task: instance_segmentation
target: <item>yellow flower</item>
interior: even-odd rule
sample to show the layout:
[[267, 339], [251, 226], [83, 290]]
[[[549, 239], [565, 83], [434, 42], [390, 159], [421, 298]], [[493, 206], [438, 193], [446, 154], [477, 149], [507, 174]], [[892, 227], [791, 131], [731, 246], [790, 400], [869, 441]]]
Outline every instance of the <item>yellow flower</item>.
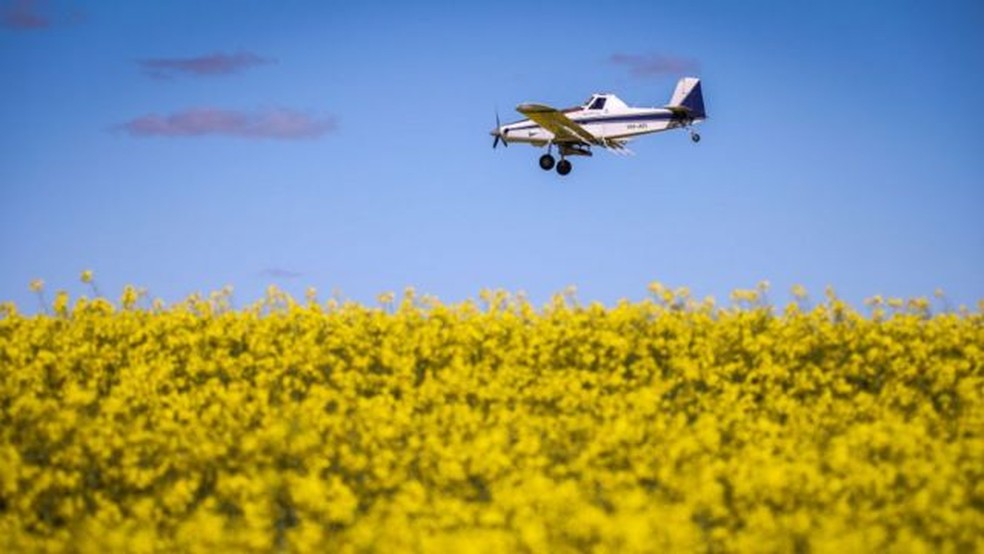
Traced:
[[756, 289], [737, 289], [731, 292], [731, 300], [736, 303], [746, 302], [753, 304], [759, 300], [760, 296], [760, 290]]
[[41, 292], [44, 287], [44, 281], [41, 279], [33, 279], [30, 283], [29, 287], [32, 292]]
[[68, 315], [69, 296], [67, 292], [59, 289], [56, 294], [53, 304], [53, 309], [56, 315], [64, 317]]
[[663, 284], [657, 281], [653, 281], [647, 286], [647, 290], [655, 297], [660, 297], [665, 288]]
[[868, 298], [864, 300], [865, 305], [876, 307], [881, 307], [884, 303], [884, 298], [880, 295], [875, 295], [875, 296]]
[[929, 297], [895, 301], [892, 316], [879, 295], [861, 312], [831, 293], [814, 309], [793, 302], [785, 311], [764, 310], [766, 286], [734, 291], [730, 308], [691, 299], [688, 289], [651, 286], [646, 301], [578, 305], [571, 290], [538, 310], [526, 297], [489, 289], [475, 301], [444, 304], [408, 289], [396, 308], [394, 293], [379, 295], [388, 310], [339, 300], [320, 310], [310, 289], [306, 308], [278, 289], [246, 308], [233, 309], [230, 289], [136, 310], [146, 290], [126, 286], [118, 308], [104, 298], [77, 301], [70, 309], [68, 293], [58, 290], [51, 315], [21, 316], [12, 303], [0, 304], [0, 394], [6, 433], [0, 433], [0, 496], [7, 500], [0, 522], [0, 550], [9, 551], [241, 552], [256, 551], [648, 552], [735, 551], [974, 551], [984, 530], [977, 501], [984, 493], [980, 476], [984, 308], [931, 315]]
[[93, 279], [93, 274], [92, 270], [83, 270], [80, 277], [81, 281], [82, 282], [87, 284], [92, 283]]

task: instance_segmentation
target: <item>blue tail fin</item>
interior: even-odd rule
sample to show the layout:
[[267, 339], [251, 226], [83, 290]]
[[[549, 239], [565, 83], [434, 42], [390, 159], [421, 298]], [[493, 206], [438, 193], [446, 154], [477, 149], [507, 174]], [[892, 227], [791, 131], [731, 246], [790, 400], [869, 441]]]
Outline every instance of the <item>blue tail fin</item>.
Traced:
[[693, 118], [706, 118], [706, 113], [702, 93], [700, 79], [692, 77], [686, 77], [679, 80], [668, 107], [683, 107], [687, 108]]

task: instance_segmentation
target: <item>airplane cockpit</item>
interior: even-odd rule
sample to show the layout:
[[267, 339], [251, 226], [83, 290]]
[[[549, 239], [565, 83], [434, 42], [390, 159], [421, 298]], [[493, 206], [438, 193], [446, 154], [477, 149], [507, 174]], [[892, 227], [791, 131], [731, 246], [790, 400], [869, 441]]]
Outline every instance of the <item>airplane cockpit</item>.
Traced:
[[590, 110], [600, 110], [604, 109], [607, 98], [601, 95], [593, 95], [588, 101], [585, 105], [585, 109]]

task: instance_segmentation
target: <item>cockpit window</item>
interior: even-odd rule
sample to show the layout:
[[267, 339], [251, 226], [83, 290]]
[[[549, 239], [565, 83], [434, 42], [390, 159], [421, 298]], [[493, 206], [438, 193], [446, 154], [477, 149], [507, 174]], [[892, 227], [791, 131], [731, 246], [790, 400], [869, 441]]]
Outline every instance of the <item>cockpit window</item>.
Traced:
[[605, 104], [606, 98], [604, 97], [598, 97], [594, 99], [594, 100], [588, 108], [588, 109], [593, 110], [599, 110], [603, 109]]

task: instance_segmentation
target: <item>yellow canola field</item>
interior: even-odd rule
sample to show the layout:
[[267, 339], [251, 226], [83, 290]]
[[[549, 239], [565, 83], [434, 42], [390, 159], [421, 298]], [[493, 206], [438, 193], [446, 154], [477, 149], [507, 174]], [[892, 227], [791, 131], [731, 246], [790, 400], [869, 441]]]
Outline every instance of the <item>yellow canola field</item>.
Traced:
[[975, 552], [984, 552], [984, 319], [980, 310], [930, 313], [927, 300], [880, 302], [859, 313], [832, 295], [814, 307], [803, 300], [775, 309], [761, 299], [762, 290], [737, 291], [730, 306], [720, 307], [653, 284], [651, 299], [608, 308], [561, 295], [537, 309], [521, 296], [486, 291], [478, 301], [449, 305], [408, 292], [375, 308], [353, 303], [297, 301], [274, 289], [256, 305], [233, 310], [227, 294], [191, 298], [175, 306], [145, 306], [130, 287], [119, 304], [57, 295], [51, 315], [21, 315], [12, 304], [0, 306], [0, 551], [139, 552]]

